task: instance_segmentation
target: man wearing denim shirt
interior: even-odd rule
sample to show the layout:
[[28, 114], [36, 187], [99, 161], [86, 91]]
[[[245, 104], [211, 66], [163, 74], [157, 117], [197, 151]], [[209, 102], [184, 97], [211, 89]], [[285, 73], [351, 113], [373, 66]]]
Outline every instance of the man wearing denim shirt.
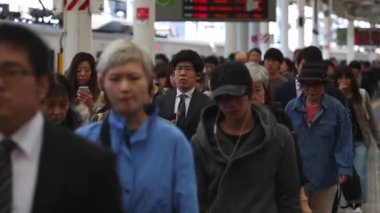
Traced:
[[337, 184], [345, 183], [352, 172], [352, 139], [351, 124], [348, 113], [343, 105], [337, 100], [325, 93], [325, 88], [327, 81], [326, 66], [319, 62], [306, 62], [301, 73], [298, 77], [300, 83], [303, 90], [303, 94], [288, 103], [285, 110], [292, 122], [295, 135], [299, 144], [305, 177], [310, 181], [305, 186], [305, 190], [309, 200], [309, 205], [314, 213], [320, 213], [331, 212], [332, 207], [337, 187]]

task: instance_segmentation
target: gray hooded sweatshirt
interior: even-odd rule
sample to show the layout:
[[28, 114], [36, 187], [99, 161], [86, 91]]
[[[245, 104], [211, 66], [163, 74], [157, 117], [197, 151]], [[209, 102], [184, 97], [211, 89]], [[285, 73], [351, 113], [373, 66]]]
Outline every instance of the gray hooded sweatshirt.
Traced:
[[299, 192], [300, 188], [293, 137], [287, 128], [277, 123], [271, 112], [263, 106], [253, 104], [252, 109], [255, 125], [252, 131], [241, 141], [232, 144], [226, 135], [216, 127], [217, 117], [223, 117], [216, 105], [209, 106], [202, 113], [201, 120], [196, 133], [191, 140], [194, 152], [198, 186], [198, 192], [201, 212], [216, 213], [300, 213]]

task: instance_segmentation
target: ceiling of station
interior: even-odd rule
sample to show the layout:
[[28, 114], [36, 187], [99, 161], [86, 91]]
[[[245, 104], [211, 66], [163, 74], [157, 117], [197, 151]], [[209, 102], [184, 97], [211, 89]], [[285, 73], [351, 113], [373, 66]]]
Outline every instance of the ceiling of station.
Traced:
[[[378, 23], [376, 24], [380, 23], [380, 0], [332, 0], [333, 8], [334, 13], [341, 17], [358, 20], [364, 20], [368, 21], [373, 24]], [[323, 0], [324, 2], [328, 2], [328, 0]]]

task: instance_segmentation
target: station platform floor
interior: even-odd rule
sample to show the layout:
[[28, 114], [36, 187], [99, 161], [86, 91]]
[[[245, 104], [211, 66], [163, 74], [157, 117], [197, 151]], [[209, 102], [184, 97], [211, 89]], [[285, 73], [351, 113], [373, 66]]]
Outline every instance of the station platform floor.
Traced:
[[[375, 144], [371, 144], [369, 152], [368, 162], [367, 166], [368, 172], [368, 202], [362, 208], [362, 213], [380, 213], [380, 151]], [[380, 126], [380, 99], [376, 100], [378, 101], [373, 102], [373, 106], [376, 118]], [[344, 210], [339, 210], [338, 213], [352, 213], [352, 210], [346, 209]]]

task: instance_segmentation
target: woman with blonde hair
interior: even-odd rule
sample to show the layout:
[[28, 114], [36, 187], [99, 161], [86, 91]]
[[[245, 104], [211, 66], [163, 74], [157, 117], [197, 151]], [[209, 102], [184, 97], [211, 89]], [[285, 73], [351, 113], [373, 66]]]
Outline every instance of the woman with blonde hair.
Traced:
[[94, 142], [110, 148], [116, 155], [119, 178], [122, 188], [124, 212], [187, 213], [198, 212], [195, 173], [192, 151], [189, 142], [180, 130], [170, 123], [158, 117], [158, 109], [147, 103], [151, 103], [153, 66], [151, 57], [147, 52], [128, 40], [120, 39], [111, 43], [102, 54], [97, 67], [100, 85], [108, 100], [111, 108], [106, 118], [102, 121], [80, 128], [77, 133]]

